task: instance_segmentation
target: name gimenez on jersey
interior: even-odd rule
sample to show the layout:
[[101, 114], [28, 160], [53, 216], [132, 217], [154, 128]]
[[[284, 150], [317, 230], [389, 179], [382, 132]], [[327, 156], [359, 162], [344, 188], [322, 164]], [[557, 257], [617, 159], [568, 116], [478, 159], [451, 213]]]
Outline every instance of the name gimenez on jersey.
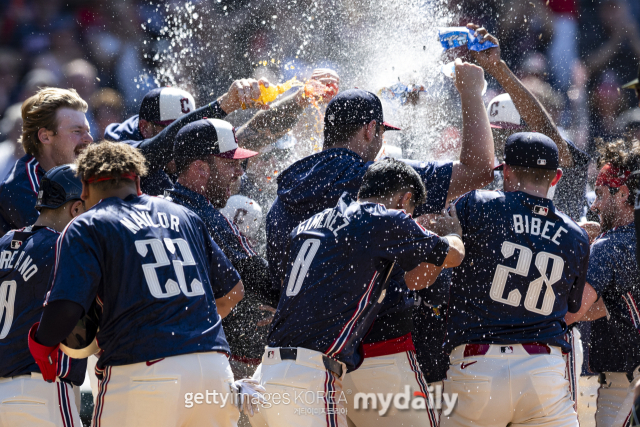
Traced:
[[562, 235], [562, 233], [568, 233], [567, 229], [561, 226], [556, 231], [554, 228], [556, 223], [546, 220], [543, 227], [541, 218], [531, 218], [527, 215], [513, 214], [513, 226], [515, 233], [519, 234], [526, 233], [535, 236], [539, 236], [552, 242], [559, 246], [561, 244], [558, 240]]
[[295, 230], [295, 236], [296, 236], [307, 230], [323, 228], [329, 229], [337, 238], [337, 232], [348, 225], [351, 222], [336, 209], [328, 209], [316, 215], [301, 223]]
[[135, 235], [140, 230], [144, 228], [157, 228], [162, 227], [166, 229], [170, 228], [179, 233], [179, 218], [175, 215], [158, 212], [156, 221], [155, 223], [150, 214], [146, 209], [139, 212], [134, 211], [129, 213], [128, 216], [132, 219], [126, 218], [120, 219], [121, 223]]
[[[33, 275], [37, 273], [38, 269], [37, 265], [34, 263], [32, 264], [33, 260], [28, 254], [25, 258], [25, 251], [16, 251], [14, 252], [7, 250], [0, 252], [0, 270], [9, 269], [17, 270], [25, 282], [29, 280]], [[14, 259], [19, 252], [17, 260]]]

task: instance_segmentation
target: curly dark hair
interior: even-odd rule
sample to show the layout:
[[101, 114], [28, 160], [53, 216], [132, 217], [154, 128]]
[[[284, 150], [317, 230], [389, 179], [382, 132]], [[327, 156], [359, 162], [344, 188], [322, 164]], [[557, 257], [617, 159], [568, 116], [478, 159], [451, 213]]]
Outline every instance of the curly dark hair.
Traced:
[[[640, 171], [640, 140], [633, 138], [626, 137], [606, 142], [601, 139], [596, 140], [596, 144], [598, 155], [598, 169], [602, 168], [605, 164], [609, 163], [616, 168], [621, 170], [633, 172]], [[633, 206], [636, 196], [636, 192], [640, 191], [640, 173], [629, 176], [625, 184], [629, 188], [630, 192], [627, 203]]]
[[83, 180], [87, 180], [90, 178], [100, 178], [113, 177], [114, 179], [93, 184], [102, 188], [103, 190], [116, 188], [120, 188], [124, 181], [132, 181], [127, 178], [122, 178], [122, 174], [133, 173], [141, 177], [146, 176], [147, 172], [146, 160], [142, 154], [136, 149], [126, 144], [107, 141], [102, 142], [89, 145], [80, 155], [76, 160], [77, 170], [77, 175]]

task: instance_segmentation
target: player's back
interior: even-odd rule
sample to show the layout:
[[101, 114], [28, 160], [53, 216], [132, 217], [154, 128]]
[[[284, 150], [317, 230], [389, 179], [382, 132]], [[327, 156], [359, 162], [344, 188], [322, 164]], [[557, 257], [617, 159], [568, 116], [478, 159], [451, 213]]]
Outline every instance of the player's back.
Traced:
[[406, 271], [411, 270], [426, 259], [441, 240], [438, 236], [422, 230], [404, 211], [388, 209], [376, 203], [353, 203], [348, 195], [343, 195], [337, 206], [315, 215], [302, 223], [292, 231], [288, 255], [287, 270], [279, 305], [272, 324], [269, 340], [270, 347], [301, 347], [322, 352], [343, 362], [352, 370], [358, 363], [360, 358], [356, 350], [374, 320], [385, 292], [383, 285], [394, 260]]
[[562, 337], [566, 328], [564, 317], [568, 308], [574, 312], [580, 307], [586, 272], [589, 249], [587, 236], [568, 216], [557, 210], [549, 199], [532, 196], [523, 192], [473, 191], [460, 198], [455, 205], [462, 226], [466, 255], [462, 264], [454, 269], [450, 294], [450, 312], [448, 321], [446, 347], [450, 350], [458, 345], [468, 343], [484, 343], [491, 344], [540, 342], [565, 348], [567, 344]]
[[[103, 309], [97, 341], [104, 353], [100, 356], [99, 367], [129, 364], [170, 356], [207, 351], [229, 351], [214, 300], [221, 297], [237, 284], [239, 278], [226, 257], [209, 237], [202, 221], [189, 210], [163, 199], [142, 195], [128, 197], [124, 200], [114, 197], [103, 200], [85, 213], [72, 221], [62, 234], [58, 250], [59, 254], [49, 300], [67, 299], [80, 303], [86, 310], [93, 303], [91, 295], [97, 294], [97, 303]], [[75, 287], [65, 286], [58, 282], [58, 276], [77, 282]]]
[[[30, 227], [20, 230], [12, 230], [0, 239], [0, 379], [40, 372], [29, 351], [26, 338], [32, 325], [40, 320], [43, 305], [55, 259], [55, 245], [60, 233], [48, 227]], [[84, 373], [86, 366], [86, 360], [75, 360], [70, 364], [68, 356], [62, 355], [61, 365], [65, 365], [64, 371], [61, 375], [79, 386], [84, 380]]]

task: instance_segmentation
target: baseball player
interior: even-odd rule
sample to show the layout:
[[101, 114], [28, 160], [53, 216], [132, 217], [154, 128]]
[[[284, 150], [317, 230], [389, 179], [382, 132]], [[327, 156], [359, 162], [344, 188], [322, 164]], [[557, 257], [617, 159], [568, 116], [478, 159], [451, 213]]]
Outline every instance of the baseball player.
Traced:
[[493, 426], [522, 425], [577, 426], [578, 422], [565, 373], [566, 368], [562, 353], [572, 350], [564, 337], [567, 328], [564, 318], [568, 311], [574, 313], [580, 309], [586, 276], [589, 249], [587, 233], [546, 198], [549, 185], [555, 185], [562, 175], [559, 165], [558, 150], [553, 140], [541, 134], [524, 132], [511, 135], [505, 143], [504, 191], [472, 191], [454, 203], [462, 228], [467, 255], [463, 263], [453, 270], [445, 349], [450, 352], [450, 365], [444, 385], [444, 393], [450, 396], [457, 392], [458, 404], [449, 416], [443, 413], [441, 426]]
[[46, 88], [40, 90], [22, 104], [22, 134], [19, 140], [27, 154], [17, 161], [9, 174], [0, 185], [0, 236], [11, 230], [34, 224], [40, 214], [35, 208], [41, 180], [45, 172], [53, 167], [73, 162], [80, 151], [93, 141], [85, 114], [88, 108], [87, 104], [74, 89]]
[[142, 101], [139, 114], [120, 124], [113, 123], [105, 131], [105, 139], [125, 143], [139, 149], [145, 157], [149, 166], [149, 175], [142, 180], [142, 189], [146, 194], [161, 195], [173, 186], [173, 182], [165, 171], [165, 167], [168, 171], [175, 172], [168, 165], [173, 159], [173, 146], [176, 134], [184, 125], [203, 118], [223, 118], [243, 105], [252, 107], [256, 103], [251, 99], [260, 97], [259, 84], [269, 87], [269, 82], [265, 80], [242, 79], [232, 83], [228, 92], [206, 106], [197, 109], [192, 95], [185, 91], [177, 88], [156, 88], [147, 93]]
[[38, 199], [35, 207], [41, 213], [34, 224], [19, 230], [12, 230], [0, 239], [0, 425], [13, 427], [28, 426], [81, 426], [73, 390], [73, 386], [79, 387], [85, 379], [86, 360], [75, 360], [62, 353], [58, 353], [58, 364], [54, 373], [55, 382], [43, 384], [40, 370], [30, 353], [25, 338], [32, 324], [40, 319], [42, 308], [55, 258], [55, 245], [60, 233], [71, 220], [84, 211], [84, 204], [80, 199], [82, 185], [71, 165], [63, 165], [49, 170], [42, 178]]
[[[328, 105], [324, 121], [324, 150], [297, 162], [278, 176], [278, 195], [267, 216], [267, 256], [272, 275], [278, 281], [284, 280], [283, 261], [288, 235], [300, 222], [325, 209], [334, 207], [342, 193], [346, 191], [354, 196], [362, 181], [363, 176], [382, 146], [382, 135], [385, 130], [398, 130], [384, 122], [380, 100], [374, 94], [358, 89], [341, 92]], [[344, 387], [356, 392], [388, 394], [404, 392], [406, 385], [428, 398], [428, 389], [417, 363], [411, 333], [413, 328], [412, 315], [415, 300], [404, 282], [404, 271], [396, 266], [390, 278], [388, 291], [377, 319], [363, 344], [364, 358], [362, 369], [346, 375]], [[456, 67], [456, 84], [461, 95], [464, 127], [460, 163], [402, 160], [416, 169], [428, 189], [427, 202], [416, 207], [415, 215], [440, 211], [448, 200], [474, 188], [485, 186], [492, 179], [493, 157], [493, 142], [486, 112], [480, 98], [483, 81], [483, 72], [479, 67], [458, 61]], [[435, 425], [436, 419], [433, 411], [401, 411], [393, 408], [384, 416], [389, 421], [415, 425], [422, 423]], [[350, 420], [359, 426], [377, 424], [383, 421], [377, 411], [356, 411], [351, 406], [348, 410]], [[391, 380], [389, 365], [395, 366]]]
[[[269, 345], [265, 350], [261, 364], [254, 376], [267, 391], [268, 395], [291, 399], [284, 408], [275, 401], [263, 411], [268, 426], [347, 426], [343, 381], [345, 372], [354, 370], [362, 362], [361, 343], [376, 316], [387, 291], [388, 277], [395, 262], [407, 273], [407, 283], [413, 290], [430, 284], [442, 268], [458, 265], [464, 257], [464, 249], [458, 236], [451, 234], [442, 238], [424, 230], [410, 217], [416, 206], [424, 202], [426, 194], [422, 180], [416, 171], [404, 163], [393, 159], [385, 159], [370, 167], [363, 178], [356, 202], [346, 192], [334, 208], [324, 210], [298, 225], [291, 234], [282, 294], [269, 334]], [[453, 215], [447, 230], [455, 234], [459, 226]], [[296, 394], [315, 397], [302, 402], [295, 398]], [[425, 281], [424, 276], [430, 268], [436, 271]]]
[[77, 322], [96, 302], [102, 311], [97, 337], [100, 353], [97, 368], [101, 375], [100, 389], [93, 415], [93, 426], [234, 426], [238, 418], [236, 406], [207, 397], [206, 404], [187, 405], [191, 394], [230, 396], [233, 379], [228, 362], [229, 349], [220, 322], [242, 297], [243, 287], [238, 275], [222, 252], [210, 238], [202, 221], [191, 211], [162, 199], [143, 195], [140, 190], [140, 177], [147, 174], [143, 156], [127, 144], [105, 142], [88, 147], [77, 160], [78, 175], [83, 183], [82, 198], [89, 210], [75, 219], [65, 228], [58, 241], [51, 288], [47, 296], [41, 321], [33, 325], [29, 333], [29, 348], [46, 381], [54, 380], [59, 342], [71, 332]]
[[174, 154], [178, 177], [175, 186], [165, 194], [169, 199], [192, 210], [203, 220], [211, 237], [226, 255], [240, 275], [246, 288], [245, 300], [222, 322], [232, 352], [231, 365], [237, 375], [251, 375], [258, 364], [266, 343], [267, 327], [257, 325], [271, 314], [260, 307], [263, 303], [274, 308], [278, 302], [279, 288], [272, 286], [266, 261], [255, 253], [247, 239], [233, 222], [228, 220], [219, 210], [223, 208], [231, 194], [231, 188], [243, 174], [242, 161], [258, 154], [238, 146], [233, 127], [228, 122], [217, 119], [205, 119], [191, 123], [181, 129], [176, 138]]
[[580, 312], [566, 321], [592, 320], [589, 365], [591, 371], [600, 373], [600, 382], [595, 419], [597, 427], [623, 425], [629, 416], [633, 401], [633, 388], [640, 377], [640, 338], [638, 333], [639, 321], [637, 303], [640, 299], [640, 272], [635, 261], [637, 244], [634, 220], [634, 198], [640, 187], [640, 174], [634, 171], [640, 170], [640, 145], [637, 141], [619, 140], [608, 143], [599, 150], [602, 166], [597, 177], [595, 189], [596, 199], [591, 207], [599, 216], [604, 231], [592, 245], [587, 276], [587, 284]]

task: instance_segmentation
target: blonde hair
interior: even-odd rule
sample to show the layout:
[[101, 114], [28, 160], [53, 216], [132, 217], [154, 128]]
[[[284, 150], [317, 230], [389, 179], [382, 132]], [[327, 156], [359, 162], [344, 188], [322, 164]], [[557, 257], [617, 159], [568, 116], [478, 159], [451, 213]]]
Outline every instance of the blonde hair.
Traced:
[[49, 87], [49, 88], [40, 89], [37, 93], [22, 103], [22, 117], [23, 121], [22, 130], [22, 134], [18, 142], [22, 144], [26, 153], [33, 155], [39, 154], [41, 145], [38, 135], [39, 129], [44, 128], [50, 131], [57, 132], [58, 127], [57, 114], [58, 109], [63, 108], [68, 108], [86, 113], [88, 108], [87, 104], [78, 94], [74, 89], [65, 89]]
[[107, 141], [103, 141], [99, 143], [89, 145], [80, 155], [76, 160], [77, 172], [78, 177], [85, 181], [91, 178], [114, 178], [109, 180], [97, 182], [93, 184], [103, 190], [114, 189], [120, 188], [124, 182], [132, 180], [121, 176], [132, 173], [140, 177], [146, 176], [148, 170], [146, 165], [144, 156], [136, 149], [126, 144]]

